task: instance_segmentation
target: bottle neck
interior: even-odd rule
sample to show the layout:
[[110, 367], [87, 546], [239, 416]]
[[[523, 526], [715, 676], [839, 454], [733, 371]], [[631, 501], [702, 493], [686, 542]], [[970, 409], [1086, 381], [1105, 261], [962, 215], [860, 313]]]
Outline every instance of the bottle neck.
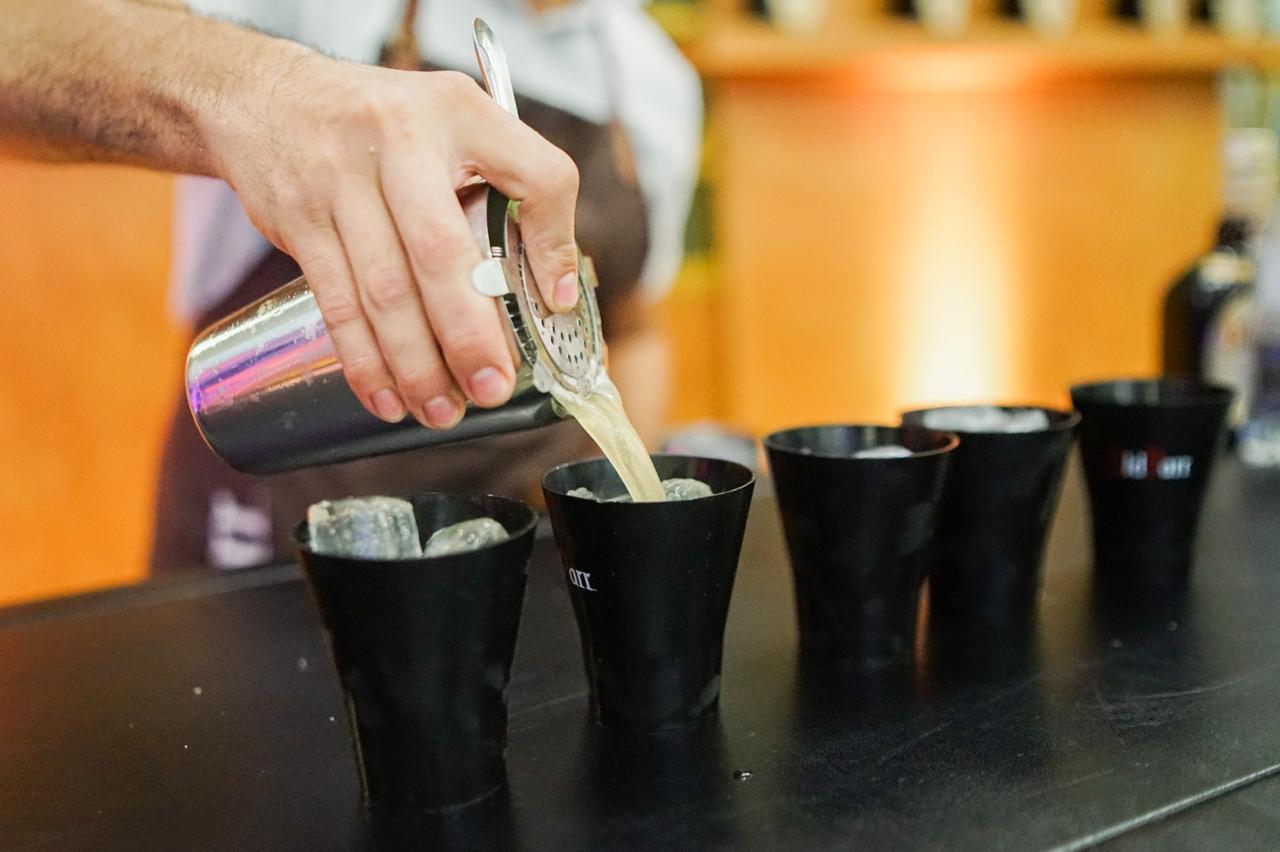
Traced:
[[1270, 218], [1277, 194], [1277, 143], [1275, 133], [1267, 128], [1236, 128], [1227, 131], [1224, 138], [1223, 159], [1223, 220], [1237, 220], [1246, 226], [1246, 241]]
[[1256, 223], [1242, 216], [1227, 214], [1220, 221], [1217, 230], [1215, 248], [1234, 251], [1238, 253], [1244, 253], [1257, 228]]

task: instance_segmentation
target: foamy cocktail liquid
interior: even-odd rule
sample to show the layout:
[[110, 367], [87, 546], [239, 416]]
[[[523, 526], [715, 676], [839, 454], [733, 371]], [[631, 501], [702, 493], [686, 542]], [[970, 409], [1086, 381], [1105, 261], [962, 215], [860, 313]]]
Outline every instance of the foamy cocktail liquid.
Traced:
[[600, 448], [616, 470], [634, 502], [660, 502], [666, 500], [666, 494], [656, 470], [642, 440], [626, 415], [619, 391], [602, 368], [598, 382], [590, 392], [581, 394], [570, 390], [557, 383], [552, 383], [551, 394], [581, 425]]

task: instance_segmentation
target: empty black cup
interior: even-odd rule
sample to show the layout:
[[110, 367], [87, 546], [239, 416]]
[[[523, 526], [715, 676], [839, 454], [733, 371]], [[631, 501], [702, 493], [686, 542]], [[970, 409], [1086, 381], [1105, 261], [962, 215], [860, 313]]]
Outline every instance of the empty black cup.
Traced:
[[[828, 425], [774, 432], [764, 441], [775, 482], [793, 573], [802, 654], [818, 658], [834, 659], [865, 669], [909, 661], [914, 649], [919, 593], [926, 570], [926, 547], [931, 537], [949, 455], [959, 443], [954, 435], [907, 426], [899, 429], [864, 425]], [[910, 456], [894, 458], [853, 458], [858, 451], [893, 443], [912, 451]]]
[[511, 538], [478, 550], [433, 558], [375, 560], [322, 555], [310, 551], [305, 521], [295, 532], [306, 578], [323, 621], [346, 698], [366, 803], [377, 806], [440, 809], [481, 799], [504, 785], [507, 725], [506, 696], [537, 516], [526, 504], [504, 498], [433, 493], [410, 497], [423, 538], [445, 526], [473, 518], [490, 516], [505, 527]]
[[[946, 616], [973, 617], [994, 623], [1025, 620], [1034, 614], [1046, 535], [1060, 498], [1063, 475], [1080, 415], [1073, 411], [1003, 407], [1008, 412], [1035, 410], [1044, 412], [1049, 427], [1032, 432], [978, 432], [955, 429], [961, 443], [951, 455], [935, 535], [930, 548], [928, 579], [930, 612]], [[902, 416], [905, 424], [924, 427], [931, 412], [963, 411], [967, 405], [909, 411]]]
[[601, 502], [567, 493], [582, 486], [607, 499], [626, 493], [608, 460], [600, 459], [557, 466], [544, 476], [542, 484], [577, 620], [595, 717], [604, 724], [645, 732], [687, 728], [713, 716], [718, 706], [724, 630], [754, 483], [753, 473], [742, 465], [718, 459], [659, 455], [652, 458], [661, 478], [693, 478], [708, 484], [714, 495], [687, 501], [640, 503]]
[[1204, 495], [1223, 434], [1224, 420], [1232, 400], [1231, 390], [1186, 379], [1125, 380], [1073, 386], [1071, 393], [1074, 405], [1083, 416], [1080, 432], [1081, 455], [1089, 492], [1097, 579], [1103, 586], [1174, 587], [1185, 584], [1191, 566], [1194, 541]]

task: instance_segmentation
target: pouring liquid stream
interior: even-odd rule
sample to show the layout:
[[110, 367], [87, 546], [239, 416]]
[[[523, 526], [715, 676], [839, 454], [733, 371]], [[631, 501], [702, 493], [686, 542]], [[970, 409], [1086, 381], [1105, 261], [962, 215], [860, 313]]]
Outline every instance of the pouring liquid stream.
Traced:
[[634, 502], [662, 502], [666, 500], [665, 492], [647, 449], [626, 415], [618, 389], [601, 367], [598, 381], [589, 393], [577, 393], [556, 383], [551, 388], [552, 395], [579, 423], [600, 448], [614, 467]]

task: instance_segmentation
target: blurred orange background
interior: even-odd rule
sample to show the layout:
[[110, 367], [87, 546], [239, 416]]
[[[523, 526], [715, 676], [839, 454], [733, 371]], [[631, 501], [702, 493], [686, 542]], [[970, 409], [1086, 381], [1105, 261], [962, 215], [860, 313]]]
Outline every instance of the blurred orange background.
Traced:
[[0, 539], [0, 603], [141, 579], [150, 531], [151, 496], [159, 442], [179, 384], [184, 333], [170, 321], [166, 308], [170, 179], [134, 170], [81, 166], [50, 166], [0, 159], [0, 272], [4, 281], [5, 304], [0, 313]]

